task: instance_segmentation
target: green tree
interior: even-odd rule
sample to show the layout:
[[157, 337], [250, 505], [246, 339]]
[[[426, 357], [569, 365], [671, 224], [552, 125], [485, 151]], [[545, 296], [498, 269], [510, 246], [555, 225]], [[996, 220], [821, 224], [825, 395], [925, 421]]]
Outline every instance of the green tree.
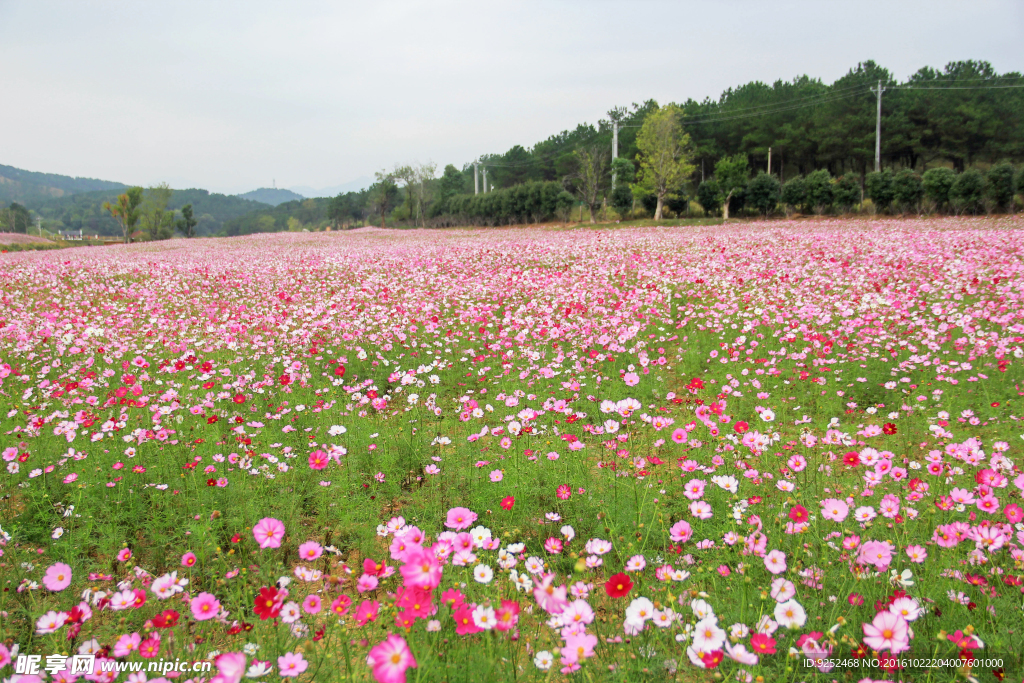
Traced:
[[437, 203], [435, 204], [437, 213], [446, 211], [451, 198], [462, 192], [464, 185], [464, 181], [463, 174], [454, 166], [450, 164], [445, 167], [439, 182]]
[[717, 181], [713, 179], [709, 179], [699, 185], [697, 191], [697, 202], [701, 205], [706, 215], [712, 215], [718, 211], [722, 205], [722, 198], [721, 189]]
[[4, 226], [6, 231], [16, 233], [27, 233], [32, 222], [30, 213], [24, 206], [13, 201], [8, 208], [1, 213], [0, 218], [4, 218]]
[[747, 202], [765, 216], [775, 209], [780, 197], [780, 182], [773, 176], [762, 171], [749, 182], [746, 189], [746, 198]]
[[195, 218], [192, 204], [185, 204], [180, 210], [182, 217], [176, 221], [176, 228], [183, 233], [186, 238], [190, 238], [195, 237], [195, 228], [199, 221]]
[[994, 209], [1008, 211], [1012, 206], [1015, 190], [1015, 169], [1010, 163], [1002, 162], [991, 167], [987, 174], [987, 197], [992, 204]]
[[976, 169], [968, 169], [957, 175], [956, 179], [950, 189], [949, 195], [951, 204], [957, 213], [969, 212], [975, 214], [980, 210], [985, 189], [985, 177]]
[[173, 235], [174, 225], [174, 211], [168, 211], [167, 207], [174, 192], [165, 182], [147, 189], [142, 203], [139, 209], [141, 227], [149, 240], [163, 240], [168, 239]]
[[787, 181], [782, 187], [781, 198], [782, 203], [789, 206], [798, 211], [806, 202], [807, 191], [805, 181], [802, 176], [797, 176]]
[[132, 234], [136, 225], [139, 221], [140, 215], [139, 207], [143, 200], [143, 187], [132, 187], [118, 196], [115, 203], [104, 202], [102, 206], [117, 222], [123, 233], [125, 244], [130, 243], [133, 239]]
[[582, 148], [575, 151], [576, 162], [576, 169], [573, 175], [566, 178], [567, 184], [572, 187], [576, 196], [590, 209], [590, 223], [596, 223], [596, 215], [600, 207], [607, 165], [607, 152], [594, 146]]
[[807, 195], [807, 204], [815, 214], [821, 215], [830, 209], [834, 200], [832, 180], [831, 176], [827, 169], [819, 169], [807, 175], [806, 179]]
[[901, 212], [916, 210], [923, 195], [923, 183], [921, 177], [912, 170], [905, 168], [896, 173], [893, 178], [893, 191], [894, 199]]
[[718, 183], [720, 192], [724, 195], [721, 201], [721, 205], [723, 209], [723, 222], [728, 220], [730, 208], [737, 209], [742, 205], [740, 199], [746, 187], [749, 175], [747, 157], [743, 154], [738, 154], [731, 157], [724, 157], [715, 164], [715, 179]]
[[854, 206], [858, 206], [861, 202], [861, 188], [858, 179], [852, 174], [846, 174], [835, 181], [833, 189], [834, 204], [838, 207], [841, 212], [846, 213]]
[[950, 191], [956, 179], [956, 175], [954, 171], [948, 168], [934, 168], [928, 170], [923, 174], [922, 183], [924, 193], [927, 198], [935, 204], [935, 209], [942, 212], [949, 203], [950, 197]]
[[683, 132], [681, 122], [681, 111], [674, 105], [668, 105], [651, 112], [645, 119], [636, 140], [640, 170], [637, 183], [644, 189], [655, 194], [657, 198], [657, 203], [654, 218], [661, 221], [665, 197], [684, 182], [695, 170], [691, 162], [692, 154], [689, 148], [690, 142], [689, 136]]
[[556, 210], [561, 220], [568, 220], [569, 213], [575, 203], [575, 199], [570, 192], [564, 190], [555, 196], [555, 204]]
[[370, 188], [370, 195], [372, 199], [372, 205], [379, 211], [381, 218], [381, 227], [386, 227], [386, 217], [389, 210], [393, 205], [399, 194], [399, 190], [392, 174], [384, 171], [380, 171], [375, 173], [376, 181]]
[[866, 175], [866, 192], [868, 196], [872, 201], [877, 211], [887, 211], [894, 199], [893, 180], [892, 170], [886, 169], [879, 172], [873, 172]]

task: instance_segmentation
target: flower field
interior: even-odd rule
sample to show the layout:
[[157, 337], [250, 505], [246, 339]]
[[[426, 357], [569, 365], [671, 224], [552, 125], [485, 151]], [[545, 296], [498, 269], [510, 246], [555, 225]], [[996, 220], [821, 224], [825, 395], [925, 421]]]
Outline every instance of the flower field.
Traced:
[[[0, 681], [382, 681], [1020, 681], [1024, 673], [1024, 424], [1024, 221], [1015, 218], [753, 223], [726, 227], [596, 230], [378, 231], [277, 235], [1, 255], [0, 331]], [[146, 673], [145, 664], [159, 660], [210, 661], [206, 673]], [[74, 673], [70, 656], [93, 655], [94, 673]], [[27, 654], [42, 656], [39, 671], [17, 670]], [[112, 662], [142, 663], [142, 670], [100, 671]]]

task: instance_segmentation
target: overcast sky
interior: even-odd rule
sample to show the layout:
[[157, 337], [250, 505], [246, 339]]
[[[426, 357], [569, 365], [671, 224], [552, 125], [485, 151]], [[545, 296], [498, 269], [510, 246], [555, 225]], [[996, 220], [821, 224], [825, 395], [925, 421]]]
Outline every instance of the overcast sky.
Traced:
[[940, 68], [952, 60], [989, 60], [998, 72], [1024, 71], [1024, 4], [1021, 0], [921, 1], [684, 1], [412, 2], [190, 1], [0, 0], [0, 163], [26, 169], [148, 185], [160, 182], [233, 193], [271, 185], [329, 187], [402, 163], [431, 161], [460, 166], [482, 153], [502, 153], [514, 144], [530, 145], [582, 122], [596, 122], [612, 107], [653, 98], [662, 103], [719, 96], [723, 89], [758, 79], [769, 83], [806, 73], [830, 83], [861, 61], [873, 59], [902, 79], [926, 65]]

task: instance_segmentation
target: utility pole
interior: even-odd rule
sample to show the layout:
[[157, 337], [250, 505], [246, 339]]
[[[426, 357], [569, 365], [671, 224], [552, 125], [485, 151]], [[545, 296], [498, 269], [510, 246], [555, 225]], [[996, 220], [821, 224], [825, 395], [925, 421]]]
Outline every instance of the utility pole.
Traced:
[[482, 171], [483, 179], [483, 183], [484, 193], [488, 193], [487, 174], [487, 170], [485, 166]]
[[478, 161], [473, 161], [474, 173], [474, 195], [479, 194], [479, 186], [478, 165]]
[[880, 141], [881, 119], [881, 97], [884, 90], [882, 86], [881, 80], [878, 80], [877, 89], [870, 89], [877, 94], [876, 134], [875, 155], [875, 164], [874, 168], [875, 172], [880, 172]]
[[770, 176], [771, 172], [771, 157], [772, 149], [770, 146], [768, 150], [768, 155], [767, 172]]
[[613, 192], [616, 187], [616, 175], [614, 169], [614, 162], [618, 155], [618, 121], [614, 118], [612, 121], [613, 130], [612, 147], [611, 155], [613, 172], [612, 173], [612, 182], [611, 186]]

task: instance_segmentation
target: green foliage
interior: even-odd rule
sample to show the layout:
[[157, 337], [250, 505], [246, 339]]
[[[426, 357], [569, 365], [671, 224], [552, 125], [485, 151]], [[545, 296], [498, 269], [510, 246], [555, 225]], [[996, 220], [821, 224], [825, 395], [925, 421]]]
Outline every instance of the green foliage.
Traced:
[[550, 220], [571, 208], [576, 201], [572, 194], [564, 190], [561, 183], [550, 181], [532, 181], [515, 186], [479, 194], [463, 194], [452, 197], [449, 202], [449, 211], [445, 218], [445, 225], [460, 225], [473, 224], [494, 225], [536, 222]]
[[195, 237], [195, 226], [199, 223], [194, 217], [193, 208], [191, 204], [186, 204], [180, 209], [182, 217], [176, 221], [175, 227], [187, 238]]
[[907, 211], [916, 210], [923, 195], [923, 182], [920, 176], [911, 169], [902, 169], [894, 175], [892, 186], [894, 199], [901, 211]]
[[656, 195], [657, 203], [654, 218], [660, 221], [663, 202], [667, 195], [681, 186], [694, 171], [689, 135], [683, 132], [680, 111], [675, 105], [668, 105], [652, 112], [646, 117], [637, 138], [639, 170], [636, 183], [642, 188]]
[[260, 188], [249, 192], [237, 195], [237, 197], [268, 205], [275, 206], [288, 201], [302, 201], [305, 197], [290, 190], [277, 188]]
[[807, 175], [805, 182], [807, 191], [806, 196], [806, 204], [814, 213], [821, 214], [826, 212], [831, 208], [834, 198], [834, 189], [830, 173], [825, 169], [819, 169]]
[[588, 206], [591, 224], [596, 222], [596, 215], [601, 205], [606, 171], [607, 153], [595, 147], [587, 147], [575, 151], [576, 171], [565, 179], [568, 186], [572, 188], [579, 200]]
[[463, 192], [465, 188], [465, 179], [455, 166], [449, 164], [445, 168], [439, 183], [437, 199], [432, 208], [432, 214], [437, 215], [446, 212], [450, 201], [453, 197]]
[[1016, 188], [1015, 183], [1015, 169], [1011, 164], [1004, 162], [992, 166], [987, 173], [987, 197], [992, 203], [995, 210], [1006, 210], [1011, 207]]
[[861, 188], [856, 177], [851, 174], [845, 174], [834, 182], [833, 189], [834, 204], [844, 213], [848, 212], [853, 207], [860, 204], [861, 200]]
[[160, 240], [169, 239], [173, 236], [174, 228], [174, 212], [167, 209], [173, 192], [165, 182], [147, 190], [139, 210], [140, 222], [145, 238], [149, 240]]
[[2, 231], [16, 233], [27, 233], [32, 223], [32, 219], [28, 210], [20, 204], [12, 202], [8, 208], [0, 211], [0, 227], [2, 227]]
[[780, 198], [780, 183], [776, 177], [761, 171], [748, 184], [746, 188], [746, 200], [748, 204], [759, 211], [762, 215], [766, 216], [774, 210]]
[[633, 201], [633, 192], [627, 184], [619, 184], [611, 194], [611, 203], [613, 207], [620, 215], [625, 216], [632, 209]]
[[802, 176], [797, 176], [785, 182], [782, 187], [781, 194], [781, 200], [783, 204], [791, 207], [795, 210], [797, 210], [806, 203], [807, 190], [805, 181]]
[[722, 198], [721, 189], [717, 181], [713, 179], [709, 179], [699, 185], [697, 192], [697, 202], [701, 205], [706, 215], [713, 215], [722, 207]]
[[968, 213], [976, 214], [981, 210], [985, 189], [985, 179], [981, 172], [975, 169], [968, 169], [957, 176], [949, 191], [950, 202], [957, 213]]
[[369, 188], [369, 198], [370, 204], [379, 216], [381, 221], [381, 227], [386, 227], [386, 220], [389, 210], [394, 204], [399, 194], [399, 190], [395, 180], [394, 174], [379, 170], [376, 174], [377, 181]]
[[950, 198], [950, 191], [956, 179], [956, 175], [953, 170], [946, 168], [933, 168], [925, 172], [922, 179], [922, 185], [925, 196], [935, 204], [935, 208], [941, 211], [948, 205]]
[[612, 161], [611, 168], [611, 172], [615, 174], [617, 185], [627, 185], [635, 181], [635, 168], [634, 164], [630, 159], [623, 157], [617, 157]]
[[873, 172], [866, 175], [866, 194], [872, 201], [877, 210], [882, 212], [887, 211], [894, 200], [895, 196], [893, 185], [893, 175], [890, 169], [886, 169], [879, 172]]
[[143, 187], [132, 187], [122, 194], [118, 195], [115, 202], [104, 202], [103, 207], [117, 222], [121, 229], [125, 244], [133, 241], [134, 229], [140, 218], [140, 205], [143, 200]]

